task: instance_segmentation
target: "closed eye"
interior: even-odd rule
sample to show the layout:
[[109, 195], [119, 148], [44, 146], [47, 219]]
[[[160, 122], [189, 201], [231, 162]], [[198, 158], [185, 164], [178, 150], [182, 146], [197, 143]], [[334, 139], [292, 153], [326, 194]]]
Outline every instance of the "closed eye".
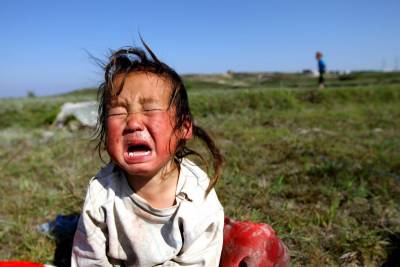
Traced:
[[109, 109], [108, 116], [118, 116], [127, 115], [128, 113], [126, 109], [126, 108], [119, 106], [115, 107], [113, 107]]
[[114, 116], [125, 116], [129, 113], [124, 112], [126, 113], [114, 113], [108, 114], [109, 117]]
[[160, 111], [164, 111], [164, 109], [158, 108], [150, 108], [142, 110], [145, 112], [151, 112]]
[[156, 104], [158, 103], [149, 103], [144, 105], [143, 104], [142, 110], [143, 108], [143, 112], [150, 112], [163, 111], [166, 109], [161, 107], [163, 106]]

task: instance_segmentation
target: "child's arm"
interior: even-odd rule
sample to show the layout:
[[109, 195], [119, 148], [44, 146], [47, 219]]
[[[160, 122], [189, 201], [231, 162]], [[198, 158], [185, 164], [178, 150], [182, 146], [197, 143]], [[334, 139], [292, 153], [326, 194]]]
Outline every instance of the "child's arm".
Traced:
[[[183, 237], [184, 243], [182, 248], [178, 255], [170, 261], [166, 262], [159, 266], [178, 266], [215, 267], [219, 266], [220, 259], [223, 242], [224, 214], [223, 209], [216, 197], [215, 191], [211, 191], [208, 197], [209, 201], [212, 205], [204, 208], [199, 210], [192, 207], [191, 213], [196, 217], [187, 218], [182, 220]], [[192, 223], [197, 220], [196, 224]]]
[[106, 227], [104, 220], [105, 215], [103, 214], [101, 209], [96, 209], [95, 206], [97, 193], [92, 179], [87, 194], [83, 209], [74, 238], [71, 261], [71, 266], [112, 266], [109, 262], [106, 253], [106, 236], [103, 231]]

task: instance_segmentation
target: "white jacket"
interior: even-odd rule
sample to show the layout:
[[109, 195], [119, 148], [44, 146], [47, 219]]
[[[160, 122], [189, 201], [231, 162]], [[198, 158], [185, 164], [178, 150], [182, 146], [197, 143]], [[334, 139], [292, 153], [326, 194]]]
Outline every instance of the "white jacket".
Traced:
[[176, 204], [170, 208], [162, 209], [153, 208], [142, 198], [132, 191], [123, 173], [111, 163], [101, 170], [90, 182], [82, 213], [74, 239], [71, 266], [197, 266], [218, 267], [223, 240], [224, 213], [221, 205], [214, 190], [212, 190], [205, 199], [205, 191], [209, 182], [207, 175], [191, 161], [184, 159], [181, 165], [176, 196]]

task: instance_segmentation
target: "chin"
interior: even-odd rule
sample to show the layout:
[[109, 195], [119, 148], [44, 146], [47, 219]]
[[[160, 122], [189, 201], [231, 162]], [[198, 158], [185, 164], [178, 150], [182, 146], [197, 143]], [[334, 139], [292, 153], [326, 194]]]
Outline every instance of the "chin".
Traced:
[[115, 162], [124, 172], [127, 176], [132, 177], [138, 177], [143, 178], [150, 179], [157, 175], [163, 167], [166, 164], [155, 164], [155, 162], [151, 160], [146, 161], [142, 161], [133, 163], [129, 163], [124, 160], [120, 161]]

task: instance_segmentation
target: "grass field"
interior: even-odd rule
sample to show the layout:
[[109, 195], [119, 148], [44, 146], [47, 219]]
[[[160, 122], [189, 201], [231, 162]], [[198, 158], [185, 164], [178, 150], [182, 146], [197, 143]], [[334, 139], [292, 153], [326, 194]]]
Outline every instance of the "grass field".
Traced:
[[[209, 131], [223, 151], [227, 161], [222, 178], [217, 186], [217, 192], [228, 216], [236, 219], [270, 223], [291, 250], [292, 266], [380, 266], [400, 245], [393, 241], [400, 231], [400, 73], [361, 73], [328, 76], [328, 89], [316, 90], [315, 79], [299, 74], [245, 74], [186, 76], [185, 81], [189, 89], [191, 107], [197, 123]], [[69, 214], [80, 210], [88, 181], [102, 165], [90, 140], [92, 132], [89, 128], [72, 131], [68, 128], [56, 129], [51, 124], [63, 102], [95, 99], [95, 90], [84, 90], [65, 95], [50, 97], [0, 100], [0, 193], [2, 197], [0, 208], [0, 260], [20, 259], [51, 263], [55, 246], [53, 239], [36, 232], [35, 227], [44, 222], [54, 219], [57, 214]], [[199, 147], [195, 140], [191, 146]]]

